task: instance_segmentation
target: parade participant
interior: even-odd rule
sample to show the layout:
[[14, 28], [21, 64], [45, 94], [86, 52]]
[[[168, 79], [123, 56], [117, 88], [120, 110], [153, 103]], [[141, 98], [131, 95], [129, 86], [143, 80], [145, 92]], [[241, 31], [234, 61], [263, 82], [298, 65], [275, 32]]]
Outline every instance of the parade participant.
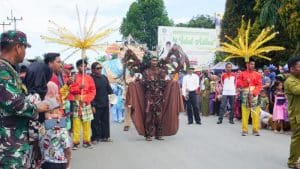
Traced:
[[[42, 62], [33, 62], [33, 63], [29, 65], [25, 78], [23, 82], [27, 89], [28, 93], [28, 97], [34, 102], [36, 102], [43, 101], [48, 90], [47, 85], [47, 84], [50, 80], [52, 76], [52, 71], [49, 67], [49, 66]], [[32, 166], [36, 166], [39, 165], [41, 158], [40, 148], [38, 143], [39, 141], [39, 132], [43, 122], [44, 122], [44, 113], [40, 113], [39, 116], [39, 120], [30, 120], [29, 123], [29, 141], [31, 142], [32, 148]]]
[[300, 56], [292, 58], [288, 61], [288, 66], [290, 73], [289, 77], [287, 79], [284, 84], [285, 90], [286, 95], [288, 99], [288, 107], [289, 119], [291, 127], [292, 134], [291, 138], [290, 151], [290, 155], [288, 161], [288, 167], [296, 169], [300, 169], [300, 148], [299, 150], [300, 144], [300, 92]]
[[162, 140], [162, 136], [167, 136], [176, 134], [178, 130], [178, 114], [183, 111], [183, 105], [179, 87], [178, 83], [174, 81], [166, 81], [165, 78], [166, 75], [162, 69], [158, 65], [158, 57], [152, 57], [150, 61], [151, 66], [142, 72], [143, 77], [141, 81], [137, 81], [129, 84], [126, 100], [126, 105], [131, 105], [132, 114], [132, 118], [137, 130], [139, 134], [145, 136], [147, 141], [151, 141], [153, 136], [155, 136], [155, 139]]
[[[131, 105], [127, 105], [126, 107], [125, 105], [125, 114], [124, 125], [124, 129], [122, 130], [127, 131], [128, 131], [131, 125]], [[124, 99], [126, 99], [126, 96], [128, 89], [129, 84], [133, 82], [137, 79], [139, 79], [137, 74], [136, 75], [132, 72], [130, 72], [128, 78], [127, 76], [124, 80], [125, 84], [125, 89], [123, 94]]]
[[72, 72], [74, 68], [72, 64], [66, 64], [62, 67], [64, 68], [62, 73], [64, 82], [64, 87], [63, 85], [60, 89], [60, 93], [62, 101], [62, 107], [64, 110], [65, 115], [67, 120], [67, 127], [66, 127], [71, 133], [72, 131], [72, 116], [74, 109], [75, 100], [74, 95], [73, 96], [70, 92], [70, 85], [74, 82], [74, 78], [75, 72]]
[[209, 114], [209, 98], [210, 88], [210, 84], [207, 72], [203, 72], [203, 76], [202, 76], [200, 81], [201, 87], [200, 98], [201, 112], [203, 116], [208, 116]]
[[275, 128], [272, 116], [273, 115], [269, 113], [269, 99], [267, 93], [267, 91], [266, 90], [262, 90], [260, 94], [260, 112], [261, 128], [271, 129], [274, 130]]
[[88, 64], [86, 60], [81, 59], [76, 62], [76, 66], [79, 72], [75, 75], [75, 79], [74, 83], [70, 85], [70, 93], [75, 96], [75, 102], [73, 116], [73, 120], [72, 118], [73, 124], [72, 128], [73, 130], [73, 149], [75, 150], [79, 148], [80, 140], [80, 136], [81, 130], [83, 127], [83, 147], [88, 148], [92, 148], [91, 141], [91, 121], [93, 118], [93, 114], [91, 104], [96, 94], [96, 90], [94, 82], [92, 77], [87, 74], [86, 73], [87, 64]]
[[40, 130], [40, 140], [39, 144], [41, 149], [42, 155], [42, 162], [41, 169], [70, 169], [71, 145], [71, 139], [69, 135], [68, 131], [66, 127], [66, 119], [63, 115], [61, 111], [59, 110], [60, 106], [59, 100], [60, 100], [58, 91], [59, 91], [57, 86], [54, 82], [50, 81], [47, 85], [48, 90], [44, 100], [50, 105], [49, 108], [51, 110], [45, 113], [45, 117], [44, 128]]
[[288, 119], [285, 118], [288, 117], [287, 113], [287, 101], [283, 88], [283, 82], [277, 81], [276, 81], [274, 85], [275, 89], [274, 93], [274, 97], [273, 116], [273, 120], [275, 123], [276, 128], [275, 126], [274, 132], [277, 132], [278, 128], [280, 132], [280, 133], [284, 133], [283, 124], [284, 126], [284, 121]]
[[[52, 76], [50, 80], [50, 81], [54, 82], [57, 86], [58, 91], [57, 91], [59, 94], [61, 108], [60, 110], [63, 114], [64, 110], [64, 109], [62, 105], [62, 98], [60, 93], [60, 89], [64, 86], [64, 80], [62, 74], [62, 62], [59, 53], [48, 53], [44, 54], [44, 63], [49, 66], [53, 73], [52, 72]], [[44, 121], [44, 113], [39, 117], [39, 121]]]
[[92, 130], [92, 135], [91, 140], [93, 144], [97, 143], [98, 141], [107, 142], [111, 142], [110, 135], [110, 121], [109, 114], [110, 116], [109, 109], [109, 99], [108, 95], [112, 93], [112, 89], [109, 82], [107, 77], [101, 73], [102, 71], [102, 66], [99, 62], [94, 62], [91, 67], [92, 71], [92, 77], [95, 83], [96, 91], [96, 95], [93, 101], [92, 100], [92, 105], [94, 113], [94, 119], [93, 119], [91, 124]]
[[186, 103], [186, 107], [188, 118], [188, 124], [193, 124], [193, 116], [194, 116], [196, 124], [200, 124], [201, 126], [201, 119], [199, 115], [199, 105], [197, 96], [196, 91], [197, 90], [199, 89], [200, 85], [199, 86], [200, 81], [199, 76], [194, 73], [194, 68], [190, 67], [189, 69], [188, 67], [188, 74], [183, 77], [182, 90], [182, 95], [184, 96]]
[[254, 61], [250, 61], [247, 65], [247, 70], [241, 72], [238, 78], [237, 85], [237, 89], [238, 87], [241, 91], [242, 101], [241, 107], [242, 105], [242, 136], [246, 136], [248, 133], [248, 120], [251, 113], [253, 129], [253, 133], [255, 136], [259, 136], [260, 122], [260, 109], [258, 101], [258, 96], [262, 88], [262, 80], [261, 74], [255, 71], [255, 63]]
[[212, 75], [211, 78], [210, 82], [210, 86], [209, 89], [210, 87], [209, 102], [209, 114], [211, 115], [215, 115], [215, 104], [217, 96], [218, 90], [218, 77], [216, 75]]
[[221, 83], [223, 87], [222, 90], [221, 108], [219, 116], [219, 120], [217, 123], [217, 124], [221, 124], [223, 120], [224, 115], [227, 110], [227, 107], [229, 101], [230, 108], [229, 123], [234, 124], [234, 114], [233, 110], [234, 106], [234, 102], [236, 93], [236, 83], [237, 81], [235, 73], [232, 72], [232, 65], [231, 63], [227, 63], [225, 66], [225, 73], [222, 74], [221, 79]]
[[114, 94], [115, 98], [114, 102], [112, 102], [112, 107], [109, 109], [112, 113], [112, 118], [114, 122], [122, 123], [124, 120], [124, 113], [125, 111], [123, 97], [123, 83], [122, 79], [123, 71], [122, 59], [121, 58], [123, 54], [123, 50], [118, 54], [114, 54], [110, 60], [105, 61], [101, 63], [102, 69], [102, 74], [106, 76], [108, 79], [112, 88]]
[[262, 76], [263, 74], [262, 83], [263, 86], [261, 87], [268, 92], [268, 96], [270, 96], [270, 90], [272, 86], [272, 82], [270, 78], [270, 71], [269, 67], [265, 66], [264, 67], [263, 73]]
[[217, 116], [221, 115], [220, 114], [221, 99], [222, 95], [222, 86], [219, 76], [215, 76], [217, 77], [216, 80], [216, 93], [214, 103], [214, 107], [213, 114]]
[[24, 81], [27, 71], [28, 67], [27, 69], [27, 66], [23, 65], [20, 66], [19, 74], [22, 81]]
[[165, 78], [166, 74], [158, 67], [158, 58], [154, 56], [151, 60], [151, 66], [143, 72], [143, 84], [145, 91], [145, 111], [146, 115], [145, 122], [145, 136], [147, 141], [150, 141], [155, 129], [155, 138], [159, 140], [162, 140], [162, 120], [161, 122], [162, 115], [161, 113], [162, 109], [163, 95], [164, 89], [166, 86]]
[[44, 98], [47, 92], [47, 84], [51, 78], [53, 73], [49, 66], [44, 63], [40, 62], [34, 62], [28, 66], [28, 69], [24, 80], [24, 84], [27, 88], [28, 92], [28, 94], [38, 94], [41, 100], [44, 100]]
[[64, 85], [64, 82], [62, 74], [62, 62], [59, 53], [47, 53], [45, 54], [44, 55], [44, 60], [45, 64], [46, 64], [50, 67], [53, 72], [53, 74], [51, 80], [52, 81], [57, 85], [59, 89]]
[[30, 153], [30, 149], [28, 135], [28, 124], [30, 119], [36, 119], [38, 115], [38, 112], [43, 112], [48, 110], [48, 104], [41, 102], [34, 105], [25, 95], [25, 94], [21, 79], [16, 71], [15, 66], [23, 61], [26, 53], [26, 48], [31, 46], [27, 42], [26, 35], [20, 31], [8, 31], [1, 34], [0, 39], [0, 49], [1, 53], [0, 58], [0, 99], [1, 103], [0, 108], [0, 155], [0, 166], [4, 169], [11, 169], [28, 168], [32, 159], [29, 158]]

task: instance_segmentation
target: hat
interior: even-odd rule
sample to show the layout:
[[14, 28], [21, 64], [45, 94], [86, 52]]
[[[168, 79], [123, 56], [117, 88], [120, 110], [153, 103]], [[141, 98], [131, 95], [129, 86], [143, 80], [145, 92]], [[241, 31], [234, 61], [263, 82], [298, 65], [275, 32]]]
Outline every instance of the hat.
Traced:
[[72, 64], [65, 64], [64, 67], [64, 69], [73, 69], [74, 68]]
[[0, 36], [1, 41], [0, 39], [1, 44], [5, 43], [12, 44], [21, 44], [25, 45], [25, 46], [30, 48], [31, 46], [27, 41], [27, 39], [26, 34], [20, 31], [8, 30], [10, 31], [3, 32]]

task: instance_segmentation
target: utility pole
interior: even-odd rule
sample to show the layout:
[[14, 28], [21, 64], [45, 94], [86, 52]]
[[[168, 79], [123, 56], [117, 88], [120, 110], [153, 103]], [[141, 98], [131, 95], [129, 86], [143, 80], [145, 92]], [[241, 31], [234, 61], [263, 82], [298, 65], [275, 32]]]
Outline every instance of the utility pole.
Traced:
[[1, 23], [0, 24], [2, 26], [2, 30], [4, 33], [5, 29], [5, 26], [8, 26], [12, 24], [10, 23], [5, 23], [4, 21]]
[[17, 19], [14, 15], [13, 17], [13, 12], [11, 9], [11, 17], [9, 18], [8, 16], [7, 19], [8, 20], [12, 22], [13, 22], [14, 26], [14, 30], [16, 30], [16, 22], [19, 21], [23, 20], [23, 18], [22, 17], [18, 18]]

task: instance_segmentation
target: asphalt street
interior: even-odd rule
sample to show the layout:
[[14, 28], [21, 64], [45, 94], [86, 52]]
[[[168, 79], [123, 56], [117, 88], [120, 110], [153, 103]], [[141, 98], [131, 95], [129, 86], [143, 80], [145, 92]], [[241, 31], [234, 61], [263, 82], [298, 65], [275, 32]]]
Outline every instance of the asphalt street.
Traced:
[[111, 133], [112, 143], [100, 143], [96, 145], [91, 149], [81, 148], [72, 152], [72, 169], [288, 169], [286, 164], [289, 152], [290, 135], [286, 134], [276, 134], [268, 130], [261, 130], [261, 136], [257, 137], [250, 134], [246, 137], [241, 136], [241, 123], [238, 121], [233, 125], [224, 120], [223, 124], [217, 125], [217, 117], [202, 117], [202, 125], [187, 125], [187, 118], [183, 113], [180, 117], [180, 128], [178, 132], [175, 136], [167, 137], [162, 141], [154, 140], [151, 142], [146, 142], [143, 137], [138, 135], [133, 125], [127, 133], [123, 131], [123, 124], [115, 123], [111, 122]]

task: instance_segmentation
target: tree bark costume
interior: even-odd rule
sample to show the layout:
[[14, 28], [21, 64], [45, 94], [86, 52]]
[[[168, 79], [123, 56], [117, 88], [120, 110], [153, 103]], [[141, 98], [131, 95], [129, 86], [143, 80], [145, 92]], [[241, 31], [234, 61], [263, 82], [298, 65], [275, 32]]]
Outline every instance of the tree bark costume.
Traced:
[[178, 132], [179, 121], [178, 117], [179, 113], [184, 111], [184, 108], [179, 86], [176, 81], [165, 81], [162, 77], [161, 71], [157, 70], [153, 70], [147, 69], [144, 74], [143, 80], [130, 83], [128, 87], [128, 91], [126, 97], [126, 105], [131, 105], [132, 113], [132, 119], [135, 126], [139, 134], [146, 137], [155, 135], [156, 137], [163, 136], [167, 136], [174, 135]]

